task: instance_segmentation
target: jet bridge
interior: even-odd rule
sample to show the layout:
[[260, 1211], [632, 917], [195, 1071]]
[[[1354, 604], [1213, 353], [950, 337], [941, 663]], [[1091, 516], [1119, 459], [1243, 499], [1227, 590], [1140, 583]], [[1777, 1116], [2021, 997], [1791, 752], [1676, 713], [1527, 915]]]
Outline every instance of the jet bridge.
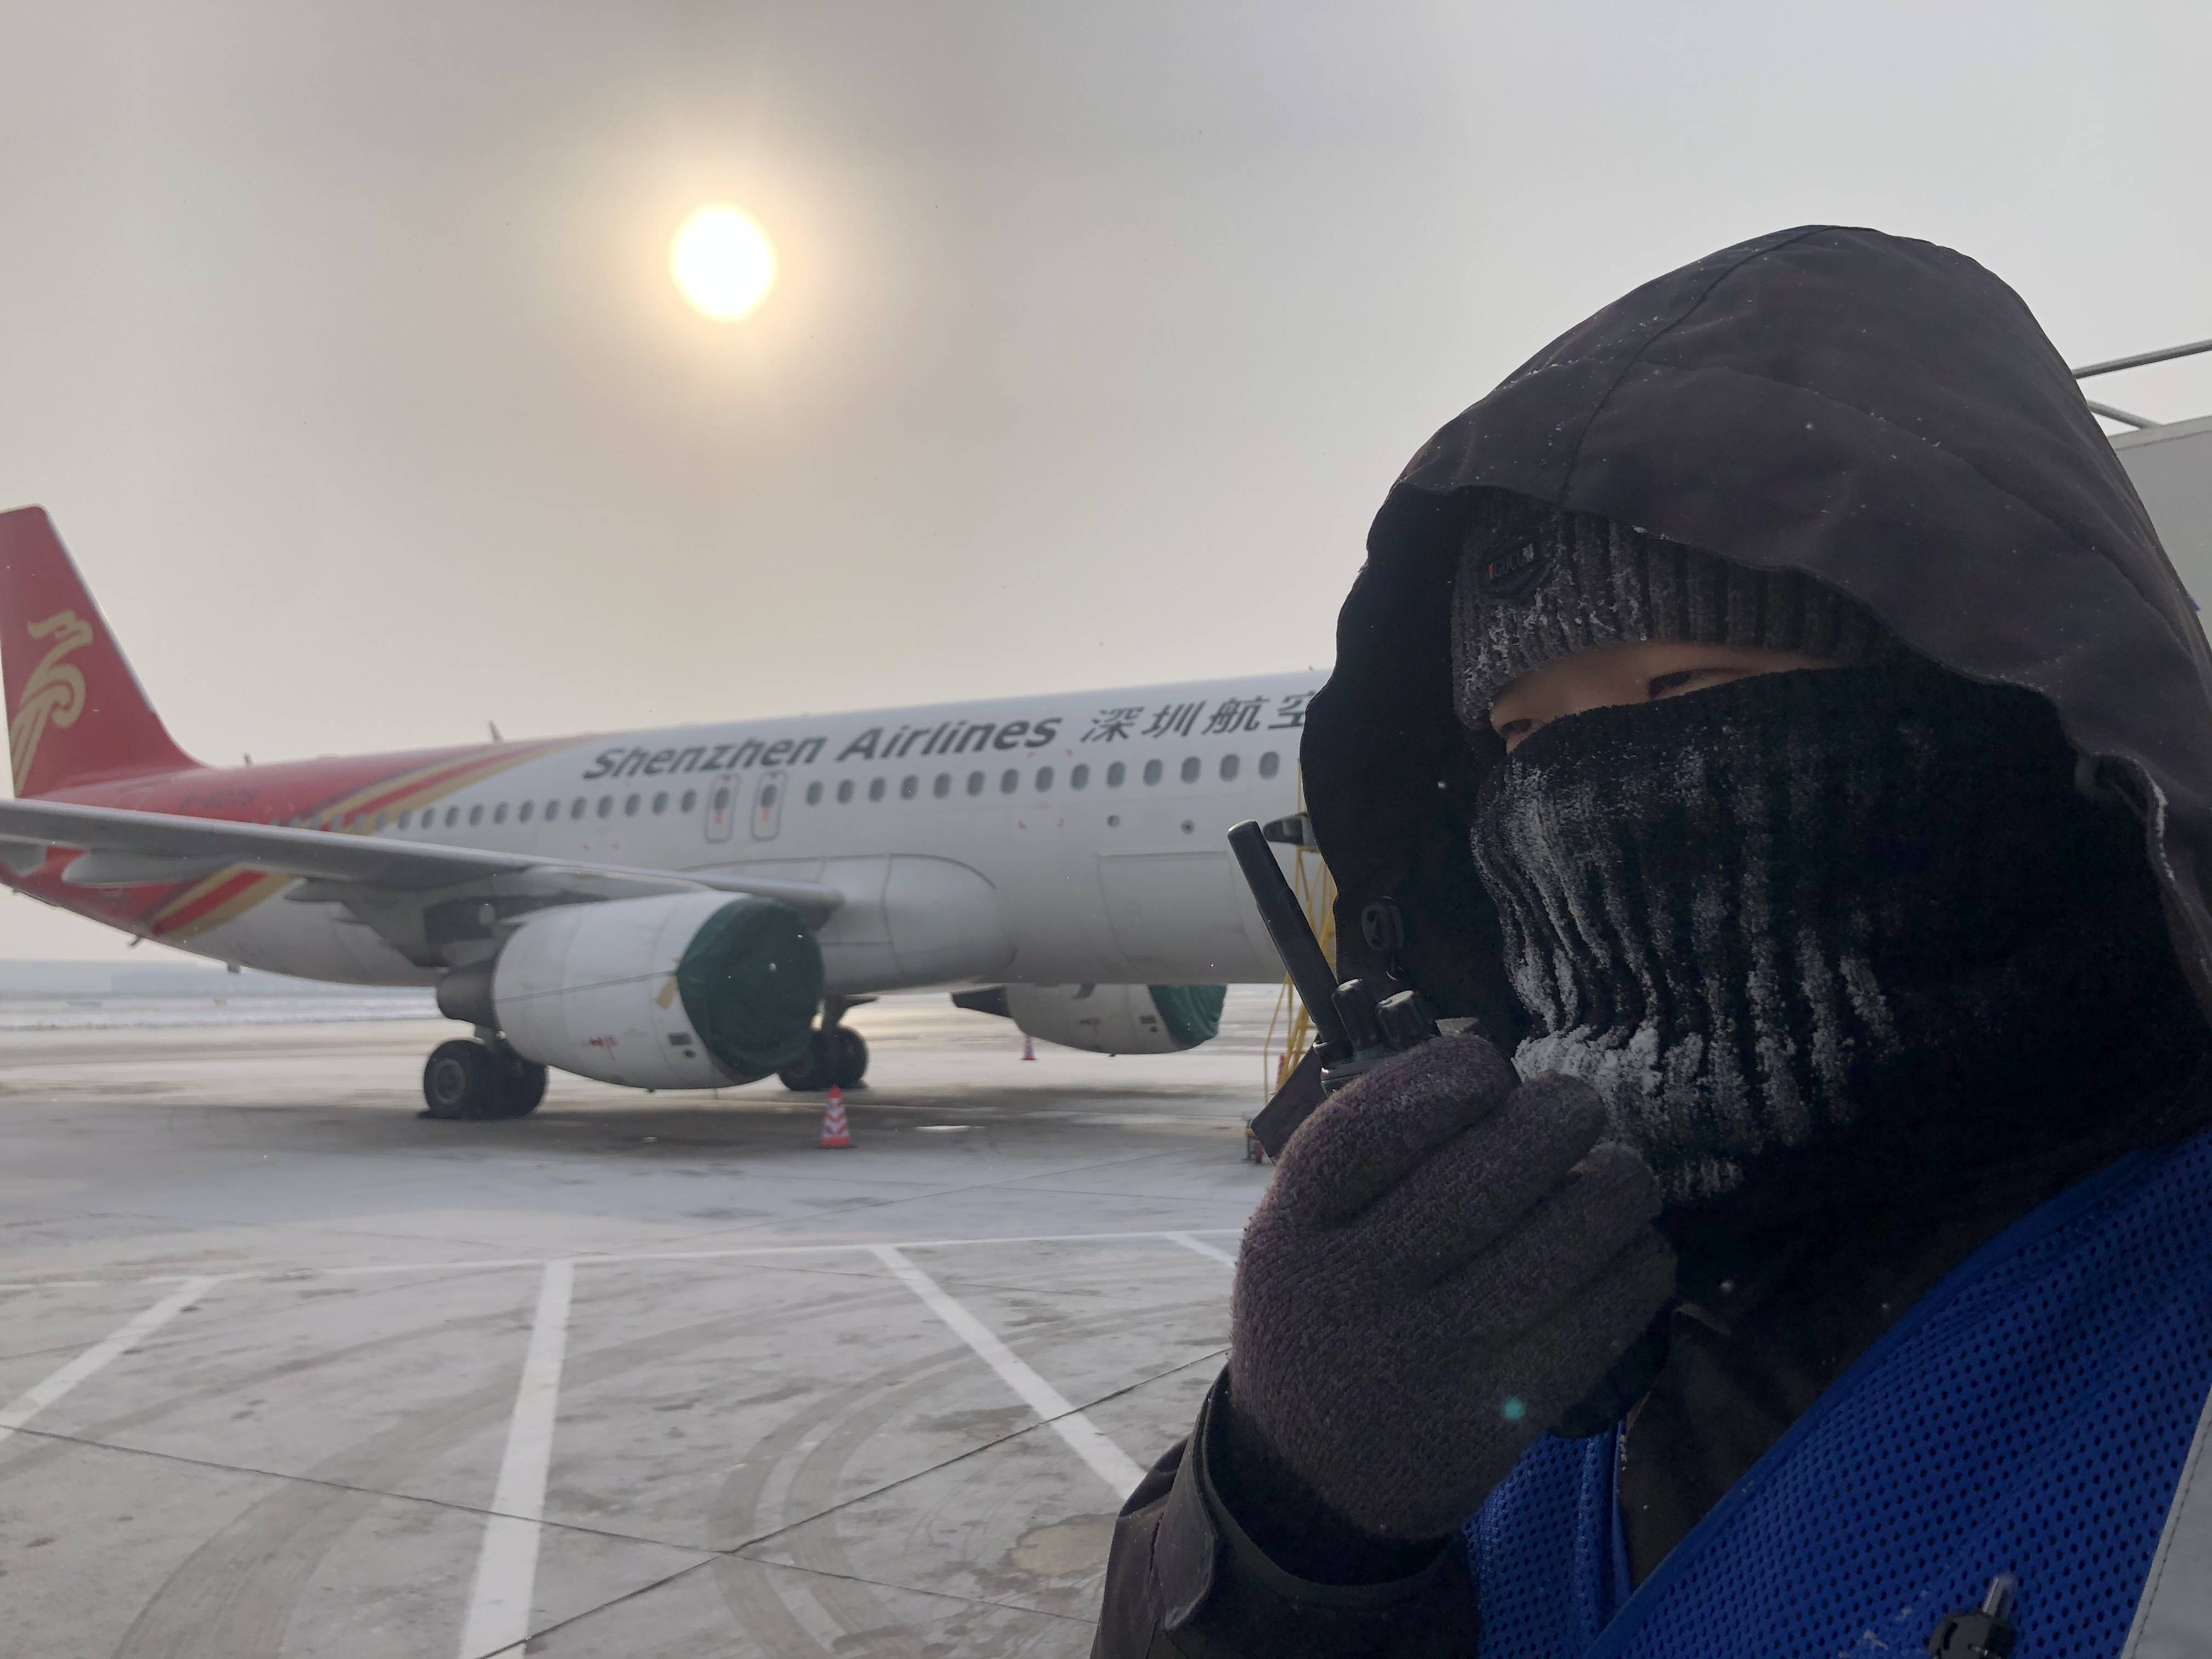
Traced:
[[2200, 609], [2212, 594], [2212, 416], [2184, 422], [2153, 424], [2114, 435], [2113, 447], [2150, 514], [2171, 562]]
[[[2159, 422], [2092, 398], [2087, 404], [2094, 413], [2128, 428], [2110, 440], [2152, 519], [2171, 562], [2200, 610], [2212, 592], [2212, 416], [2176, 422]], [[2085, 380], [2153, 363], [2212, 352], [2212, 340], [2203, 340], [2075, 368], [2076, 380]]]

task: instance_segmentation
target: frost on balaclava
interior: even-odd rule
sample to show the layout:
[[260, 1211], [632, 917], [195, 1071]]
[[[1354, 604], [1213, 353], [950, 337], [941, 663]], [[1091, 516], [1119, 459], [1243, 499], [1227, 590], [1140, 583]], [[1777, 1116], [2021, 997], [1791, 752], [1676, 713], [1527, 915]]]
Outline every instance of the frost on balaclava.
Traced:
[[[1500, 913], [1509, 977], [1534, 1024], [1515, 1058], [1524, 1076], [1557, 1070], [1589, 1079], [1608, 1103], [1614, 1135], [1644, 1152], [1674, 1212], [1708, 1208], [1752, 1223], [1873, 1194], [1895, 1199], [1981, 1164], [2142, 1126], [2118, 1121], [2144, 1110], [2203, 1042], [2203, 1024], [2173, 963], [2139, 828], [2124, 807], [2076, 790], [2073, 755], [2048, 704], [2028, 691], [1978, 685], [1867, 640], [1858, 665], [1764, 675], [1652, 703], [1596, 709], [1547, 723], [1495, 765], [1482, 786], [1472, 840], [1478, 873]], [[1480, 657], [1462, 629], [1462, 667]]]

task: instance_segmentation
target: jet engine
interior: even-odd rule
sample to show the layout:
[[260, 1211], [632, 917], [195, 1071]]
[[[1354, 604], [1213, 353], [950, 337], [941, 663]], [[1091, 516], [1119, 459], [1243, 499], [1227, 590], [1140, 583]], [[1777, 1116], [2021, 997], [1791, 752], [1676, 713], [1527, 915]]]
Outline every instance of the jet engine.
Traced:
[[1026, 1036], [1063, 1046], [1108, 1054], [1170, 1053], [1193, 1048], [1217, 1036], [1226, 993], [1224, 986], [1154, 986], [1114, 984], [1040, 986], [1013, 984], [983, 991], [956, 994], [952, 1000], [961, 1006], [1010, 1018]]
[[521, 923], [489, 962], [455, 969], [439, 986], [439, 1006], [451, 1017], [497, 1028], [512, 1048], [530, 1060], [618, 1085], [651, 1089], [710, 1088], [753, 1081], [803, 1058], [823, 993], [823, 963], [817, 943], [793, 909], [771, 899], [693, 892], [570, 906], [544, 911]]

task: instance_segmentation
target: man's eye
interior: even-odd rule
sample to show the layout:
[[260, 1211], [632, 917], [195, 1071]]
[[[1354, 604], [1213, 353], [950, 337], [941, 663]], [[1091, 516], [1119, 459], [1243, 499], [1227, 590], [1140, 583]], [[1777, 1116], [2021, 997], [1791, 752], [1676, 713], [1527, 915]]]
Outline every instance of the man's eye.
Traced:
[[1521, 718], [1497, 725], [1493, 728], [1498, 736], [1510, 744], [1527, 735], [1534, 729], [1534, 721], [1528, 718]]
[[1716, 666], [1686, 669], [1655, 677], [1647, 682], [1647, 697], [1650, 700], [1658, 700], [1690, 689], [1697, 689], [1736, 677], [1738, 671], [1730, 668]]

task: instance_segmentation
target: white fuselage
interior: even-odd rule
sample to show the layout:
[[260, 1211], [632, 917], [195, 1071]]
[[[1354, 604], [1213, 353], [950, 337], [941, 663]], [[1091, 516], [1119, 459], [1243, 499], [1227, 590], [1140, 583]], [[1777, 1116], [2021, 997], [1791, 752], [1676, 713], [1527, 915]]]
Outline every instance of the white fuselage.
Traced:
[[[422, 809], [347, 825], [379, 836], [680, 872], [734, 872], [822, 882], [846, 898], [819, 933], [830, 991], [846, 994], [913, 986], [999, 982], [1209, 983], [1275, 981], [1282, 971], [1223, 839], [1234, 822], [1283, 817], [1298, 809], [1297, 747], [1306, 702], [1323, 676], [1304, 674], [640, 732], [540, 746]], [[355, 982], [428, 983], [440, 971], [408, 960], [345, 908], [297, 889], [185, 941], [185, 949], [263, 969]]]

